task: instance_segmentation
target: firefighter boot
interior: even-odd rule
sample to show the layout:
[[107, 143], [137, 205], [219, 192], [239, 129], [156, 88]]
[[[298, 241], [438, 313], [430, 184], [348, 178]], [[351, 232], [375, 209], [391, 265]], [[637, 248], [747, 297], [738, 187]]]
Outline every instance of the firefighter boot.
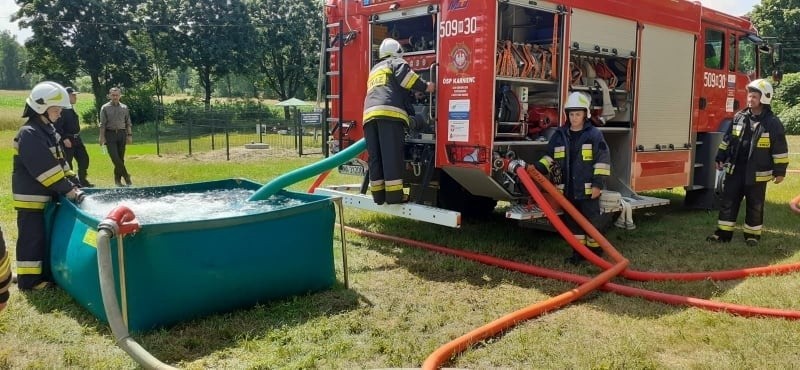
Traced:
[[760, 235], [745, 233], [744, 236], [745, 241], [746, 245], [752, 247], [756, 247], [759, 245]]
[[731, 241], [733, 232], [729, 231], [726, 231], [717, 229], [714, 233], [706, 238], [706, 241], [710, 242], [721, 243], [728, 243]]
[[386, 196], [385, 185], [383, 180], [374, 180], [370, 182], [369, 188], [372, 195], [373, 201], [378, 205], [383, 205], [386, 201]]

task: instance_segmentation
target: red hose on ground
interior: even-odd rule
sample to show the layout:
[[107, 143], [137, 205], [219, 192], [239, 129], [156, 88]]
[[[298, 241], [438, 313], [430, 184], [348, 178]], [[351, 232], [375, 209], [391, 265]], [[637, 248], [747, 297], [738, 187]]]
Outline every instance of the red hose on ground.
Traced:
[[790, 209], [794, 212], [798, 214], [800, 214], [800, 195], [799, 195], [790, 201]]
[[314, 193], [314, 192], [325, 180], [328, 176], [330, 174], [331, 170], [327, 170], [319, 175], [314, 182], [309, 188], [307, 192], [310, 193]]
[[473, 330], [441, 346], [428, 356], [421, 369], [433, 370], [437, 369], [454, 355], [459, 353], [482, 340], [500, 333], [504, 330], [514, 326], [523, 321], [529, 320], [547, 312], [564, 306], [587, 294], [608, 282], [626, 268], [627, 260], [615, 265], [610, 269], [593, 278], [589, 279], [577, 288], [503, 316], [491, 322]]
[[[567, 199], [540, 173], [532, 165], [527, 169], [520, 167], [516, 169], [516, 173], [553, 225], [563, 224], [553, 208], [544, 198], [541, 192], [531, 180], [543, 187], [545, 191], [552, 195], [565, 212], [569, 213], [591, 238], [598, 242], [604, 251], [618, 261], [622, 256], [601, 233], [593, 227]], [[800, 262], [779, 265], [719, 271], [682, 273], [669, 273], [645, 272], [633, 270], [626, 270], [620, 276], [633, 280], [643, 281], [672, 280], [692, 281], [709, 279], [716, 280], [728, 280], [739, 279], [751, 276], [775, 274], [800, 271]], [[610, 268], [611, 264], [594, 254], [576, 240], [567, 229], [565, 233], [557, 227], [557, 229], [569, 244], [588, 260], [599, 267], [606, 269]]]
[[[770, 317], [800, 320], [800, 311], [766, 308], [719, 302], [693, 297], [683, 296], [653, 291], [612, 283], [606, 283], [597, 289], [631, 297], [636, 297], [672, 305], [689, 306], [716, 312], [725, 312], [746, 317]], [[510, 261], [477, 253], [443, 247], [428, 243], [389, 235], [375, 233], [347, 226], [346, 230], [360, 236], [402, 244], [447, 255], [454, 256], [477, 262], [539, 277], [555, 279], [578, 284], [585, 284], [593, 280], [584, 276], [543, 268], [518, 262]], [[439, 348], [427, 358], [422, 368], [437, 368], [452, 356], [487, 336], [479, 337], [474, 335], [483, 333], [482, 329], [493, 324], [499, 325], [499, 318], [488, 325], [473, 331]], [[526, 313], [531, 314], [535, 312], [531, 306], [525, 309], [503, 317], [508, 318], [513, 315]], [[624, 264], [613, 265], [614, 270]], [[468, 339], [472, 339], [470, 344], [464, 343]]]

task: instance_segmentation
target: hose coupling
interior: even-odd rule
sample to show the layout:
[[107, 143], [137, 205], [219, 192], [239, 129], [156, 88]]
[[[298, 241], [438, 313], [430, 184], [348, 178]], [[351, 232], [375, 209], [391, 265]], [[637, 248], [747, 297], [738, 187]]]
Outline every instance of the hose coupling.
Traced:
[[514, 159], [516, 160], [511, 160], [508, 165], [507, 170], [510, 174], [515, 174], [518, 168], [525, 168], [527, 165], [525, 161], [520, 159]]

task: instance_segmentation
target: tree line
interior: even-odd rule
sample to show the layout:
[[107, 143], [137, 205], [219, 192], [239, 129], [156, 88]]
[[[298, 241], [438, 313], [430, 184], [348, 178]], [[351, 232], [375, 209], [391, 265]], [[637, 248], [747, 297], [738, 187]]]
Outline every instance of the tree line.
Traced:
[[[234, 86], [254, 97], [264, 96], [280, 99], [306, 95], [315, 90], [322, 30], [321, 2], [314, 0], [103, 0], [16, 0], [20, 8], [14, 18], [21, 26], [30, 28], [34, 34], [17, 53], [21, 54], [22, 67], [27, 74], [71, 84], [80, 78], [87, 78], [98, 107], [104, 103], [108, 89], [113, 86], [149, 90], [160, 101], [171, 88], [185, 89], [192, 78], [200, 86], [204, 105], [210, 106], [212, 93], [218, 90], [232, 93]], [[4, 36], [0, 33], [0, 47], [5, 54]], [[13, 86], [0, 80], [8, 89]], [[3, 69], [0, 79], [6, 76]]]

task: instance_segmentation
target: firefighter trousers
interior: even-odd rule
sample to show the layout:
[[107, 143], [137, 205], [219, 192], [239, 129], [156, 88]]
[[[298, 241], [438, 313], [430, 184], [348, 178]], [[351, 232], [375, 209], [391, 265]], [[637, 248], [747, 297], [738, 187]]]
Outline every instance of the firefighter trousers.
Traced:
[[[591, 224], [601, 232], [603, 232], [601, 222], [600, 202], [599, 199], [592, 199], [576, 200], [570, 199], [570, 201]], [[593, 238], [587, 238], [586, 233], [570, 215], [565, 214], [564, 219], [565, 224], [576, 238], [583, 244], [590, 248], [597, 253], [598, 253], [600, 246]]]
[[76, 172], [81, 186], [85, 186], [89, 185], [87, 178], [87, 171], [89, 164], [89, 156], [86, 148], [80, 137], [72, 137], [70, 139], [72, 146], [69, 148], [64, 147], [64, 151], [65, 159], [72, 169], [76, 169], [73, 163], [73, 158], [77, 163], [77, 170]]
[[388, 203], [393, 204], [401, 203], [405, 200], [403, 189], [404, 151], [405, 126], [401, 121], [377, 119], [369, 122], [364, 126], [366, 144], [369, 157], [368, 163], [369, 167], [370, 190], [376, 204]]
[[761, 235], [763, 223], [763, 213], [767, 182], [756, 182], [752, 185], [746, 185], [746, 176], [745, 165], [741, 165], [741, 170], [735, 170], [732, 174], [728, 175], [725, 181], [718, 220], [718, 227], [715, 233], [722, 241], [730, 241], [732, 237], [742, 200], [745, 199], [745, 221], [743, 229], [745, 239], [752, 239], [759, 240]]
[[42, 282], [48, 280], [49, 271], [48, 267], [49, 259], [45, 233], [45, 219], [44, 212], [39, 211], [17, 210], [17, 219], [18, 235], [16, 249], [17, 271], [19, 289], [24, 290], [30, 290]]

